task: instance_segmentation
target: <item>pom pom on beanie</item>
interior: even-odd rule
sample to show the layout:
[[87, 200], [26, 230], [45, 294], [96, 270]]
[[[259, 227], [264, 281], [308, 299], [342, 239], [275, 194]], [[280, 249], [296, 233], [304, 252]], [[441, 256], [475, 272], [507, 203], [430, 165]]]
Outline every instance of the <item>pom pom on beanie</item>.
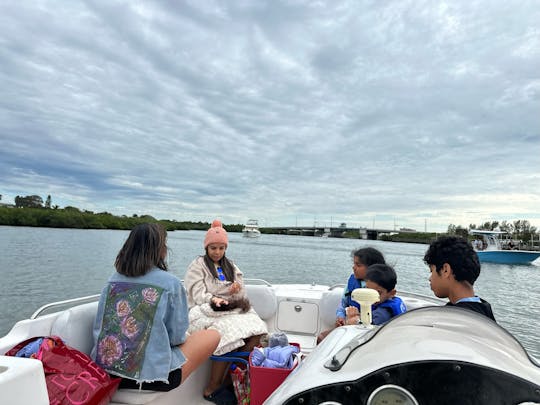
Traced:
[[211, 228], [207, 232], [204, 241], [204, 248], [206, 249], [210, 244], [219, 243], [223, 244], [228, 245], [228, 238], [226, 230], [222, 226], [221, 220], [215, 219], [212, 223]]

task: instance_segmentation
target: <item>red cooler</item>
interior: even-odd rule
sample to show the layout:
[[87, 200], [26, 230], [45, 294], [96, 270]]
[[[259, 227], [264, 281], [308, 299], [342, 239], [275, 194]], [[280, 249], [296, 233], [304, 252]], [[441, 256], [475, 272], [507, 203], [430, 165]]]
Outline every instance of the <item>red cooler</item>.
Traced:
[[[249, 368], [250, 388], [251, 394], [250, 405], [261, 405], [281, 384], [292, 371], [297, 363], [290, 369], [277, 368], [261, 367], [252, 365], [252, 356], [250, 353], [249, 360]], [[290, 344], [300, 348], [300, 345], [296, 343], [290, 343]]]

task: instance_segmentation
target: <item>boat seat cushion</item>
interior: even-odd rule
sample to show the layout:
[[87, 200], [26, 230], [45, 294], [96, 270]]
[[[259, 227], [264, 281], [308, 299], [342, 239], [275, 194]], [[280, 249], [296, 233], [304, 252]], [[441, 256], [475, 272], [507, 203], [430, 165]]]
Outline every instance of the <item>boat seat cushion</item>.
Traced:
[[336, 318], [336, 311], [340, 303], [343, 293], [343, 287], [338, 287], [331, 290], [325, 291], [321, 297], [320, 306], [320, 311], [322, 324], [323, 328], [331, 327], [335, 324]]
[[93, 302], [76, 306], [65, 311], [57, 317], [51, 327], [50, 334], [58, 336], [62, 338], [66, 344], [89, 355], [93, 346], [93, 325], [97, 310], [97, 302]]
[[118, 389], [111, 399], [111, 404], [121, 404], [138, 405], [142, 405], [146, 404], [155, 400], [159, 397], [164, 395], [164, 392], [160, 392], [148, 390], [128, 389]]
[[277, 297], [272, 287], [265, 285], [246, 285], [246, 291], [251, 304], [261, 319], [266, 321], [272, 318], [276, 314], [277, 308]]

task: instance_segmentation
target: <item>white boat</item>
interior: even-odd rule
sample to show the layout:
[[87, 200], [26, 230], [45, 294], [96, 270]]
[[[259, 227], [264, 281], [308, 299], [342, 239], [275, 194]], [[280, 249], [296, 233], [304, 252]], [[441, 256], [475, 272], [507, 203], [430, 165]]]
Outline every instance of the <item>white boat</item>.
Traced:
[[[306, 357], [267, 399], [265, 404], [411, 404], [507, 404], [540, 403], [540, 366], [507, 331], [487, 318], [474, 312], [458, 308], [441, 307], [442, 300], [409, 293], [399, 294], [410, 311], [394, 318], [382, 327], [358, 325], [337, 328], [320, 344], [316, 346], [316, 335], [334, 325], [336, 310], [344, 287], [307, 284], [272, 285], [262, 280], [246, 280], [246, 288], [252, 305], [266, 323], [270, 332], [282, 331], [286, 333], [290, 342], [298, 343]], [[0, 338], [0, 353], [4, 353], [21, 341], [34, 336], [59, 335], [69, 345], [88, 354], [92, 346], [92, 326], [96, 312], [98, 295], [48, 305], [37, 310], [31, 318], [19, 321], [6, 336]], [[14, 405], [49, 404], [41, 362], [37, 360], [0, 356], [0, 390], [3, 403]], [[192, 404], [196, 405], [209, 404], [201, 395], [209, 375], [211, 361], [207, 361], [179, 387], [166, 393], [125, 389], [117, 390], [110, 405], [133, 404], [164, 405]], [[43, 311], [57, 308], [55, 312], [42, 315]], [[258, 388], [252, 385], [252, 392]]]
[[475, 249], [481, 262], [488, 262], [504, 264], [530, 264], [540, 256], [540, 251], [534, 251], [511, 249], [503, 249], [500, 238], [500, 236], [505, 234], [508, 232], [499, 231], [477, 230], [470, 230], [468, 234], [475, 235], [479, 235], [482, 239], [482, 247], [476, 246], [473, 240], [473, 246]]
[[242, 231], [244, 237], [258, 237], [262, 234], [261, 233], [258, 226], [258, 221], [254, 219], [249, 219], [245, 225]]

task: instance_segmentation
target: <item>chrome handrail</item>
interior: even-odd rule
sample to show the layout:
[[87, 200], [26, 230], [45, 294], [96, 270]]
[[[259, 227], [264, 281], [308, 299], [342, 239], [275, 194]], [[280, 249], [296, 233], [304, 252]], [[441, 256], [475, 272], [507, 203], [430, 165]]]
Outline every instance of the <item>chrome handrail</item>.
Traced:
[[267, 281], [263, 279], [251, 278], [244, 278], [244, 284], [251, 284], [256, 283], [263, 284], [267, 286], [272, 286], [272, 284]]
[[90, 301], [95, 300], [100, 297], [100, 294], [96, 294], [88, 296], [81, 297], [60, 301], [55, 302], [44, 305], [39, 308], [31, 315], [30, 319], [35, 319], [43, 312], [48, 309], [65, 305], [70, 304], [78, 303], [82, 303], [86, 301]]

